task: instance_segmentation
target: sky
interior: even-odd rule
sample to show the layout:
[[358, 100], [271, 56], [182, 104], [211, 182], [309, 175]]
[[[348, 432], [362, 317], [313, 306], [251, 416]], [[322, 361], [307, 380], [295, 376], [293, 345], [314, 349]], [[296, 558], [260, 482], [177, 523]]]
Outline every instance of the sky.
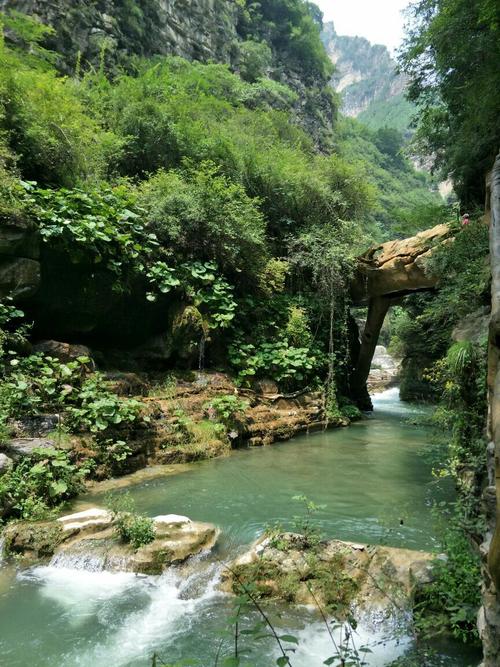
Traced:
[[334, 20], [337, 35], [363, 36], [373, 43], [385, 44], [393, 52], [399, 45], [402, 39], [404, 21], [401, 11], [409, 4], [409, 0], [314, 0], [324, 13], [324, 22]]

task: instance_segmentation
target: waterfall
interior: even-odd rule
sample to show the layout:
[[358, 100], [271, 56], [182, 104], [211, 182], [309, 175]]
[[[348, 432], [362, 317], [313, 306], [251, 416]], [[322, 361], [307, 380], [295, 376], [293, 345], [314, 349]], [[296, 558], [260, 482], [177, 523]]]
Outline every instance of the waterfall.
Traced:
[[174, 648], [176, 637], [189, 625], [190, 619], [206, 615], [214, 601], [226, 597], [218, 588], [222, 566], [206, 559], [206, 554], [193, 557], [188, 564], [169, 568], [162, 576], [150, 576], [102, 571], [71, 570], [61, 566], [64, 561], [59, 559], [54, 566], [39, 567], [20, 573], [19, 578], [37, 583], [41, 595], [59, 607], [65, 616], [70, 617], [75, 625], [84, 625], [91, 616], [106, 617], [107, 632], [105, 640], [85, 648], [80, 645], [75, 646], [74, 651], [66, 656], [67, 664], [78, 665], [83, 667], [111, 665], [118, 667], [150, 663], [151, 656], [156, 651], [163, 655], [164, 644], [170, 640]]
[[53, 556], [50, 562], [49, 566], [55, 568], [78, 570], [83, 570], [95, 573], [104, 571], [105, 560], [103, 557], [87, 552], [78, 553], [69, 550], [60, 552]]

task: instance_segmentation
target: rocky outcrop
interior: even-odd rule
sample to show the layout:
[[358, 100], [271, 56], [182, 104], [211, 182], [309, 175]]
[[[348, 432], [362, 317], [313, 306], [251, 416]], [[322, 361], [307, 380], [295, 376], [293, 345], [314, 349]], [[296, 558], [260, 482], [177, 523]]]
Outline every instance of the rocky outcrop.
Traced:
[[7, 472], [12, 468], [13, 464], [13, 460], [5, 454], [0, 452], [0, 476], [1, 476]]
[[16, 438], [7, 441], [1, 446], [12, 459], [16, 461], [25, 457], [31, 456], [36, 449], [53, 449], [56, 443], [51, 439], [36, 437], [31, 438]]
[[492, 273], [492, 305], [489, 329], [488, 378], [488, 397], [489, 401], [488, 424], [488, 436], [490, 440], [488, 451], [489, 485], [484, 493], [485, 506], [487, 510], [488, 528], [481, 550], [483, 558], [483, 606], [480, 612], [478, 626], [483, 643], [484, 655], [483, 667], [494, 667], [500, 664], [500, 483], [500, 154], [496, 160], [488, 187], [488, 211], [490, 219], [490, 257]]
[[448, 225], [442, 224], [424, 231], [411, 238], [387, 242], [371, 248], [358, 259], [356, 274], [351, 285], [351, 292], [354, 303], [359, 305], [368, 304], [368, 313], [366, 323], [361, 338], [361, 345], [352, 376], [351, 387], [351, 396], [362, 409], [369, 410], [373, 407], [366, 385], [374, 354], [385, 317], [391, 305], [399, 303], [400, 299], [413, 291], [431, 289], [437, 285], [438, 279], [427, 269], [427, 262], [434, 248], [443, 243], [452, 242], [452, 230]]
[[113, 0], [85, 3], [72, 3], [65, 0], [0, 0], [0, 10], [13, 8], [24, 13], [36, 16], [57, 29], [48, 45], [66, 57], [61, 65], [69, 74], [74, 71], [77, 54], [81, 54], [83, 62], [98, 62], [104, 43], [106, 47], [106, 56], [109, 61], [121, 62], [132, 53], [148, 56], [159, 54], [168, 55], [174, 54], [193, 60], [228, 62], [236, 35], [236, 23], [237, 5], [229, 0], [149, 0], [139, 3], [124, 3]]
[[[194, 379], [177, 378], [175, 385], [164, 391], [160, 389], [157, 396], [152, 395], [144, 400], [151, 408], [151, 423], [154, 430], [155, 453], [149, 461], [162, 464], [185, 462], [202, 457], [196, 442], [197, 425], [210, 423], [211, 416], [207, 407], [213, 399], [225, 396], [236, 396], [247, 405], [235, 418], [229, 434], [232, 443], [256, 446], [270, 445], [274, 442], [288, 440], [297, 434], [327, 428], [324, 410], [324, 400], [321, 392], [304, 391], [291, 396], [280, 393], [276, 385], [264, 382], [254, 390], [237, 388], [232, 379], [225, 373], [197, 373]], [[205, 453], [216, 456], [228, 451], [230, 444], [221, 437], [216, 437], [205, 429], [203, 433]], [[193, 423], [194, 440], [190, 440], [185, 424], [186, 418]]]
[[93, 508], [81, 512], [61, 517], [55, 521], [9, 524], [3, 532], [6, 553], [15, 556], [26, 564], [50, 558], [53, 566], [62, 566], [80, 569], [123, 571], [147, 574], [159, 574], [171, 565], [184, 562], [190, 557], [213, 547], [217, 539], [219, 530], [209, 524], [193, 522], [189, 518], [172, 514], [154, 517], [154, 539], [148, 544], [136, 548], [120, 540], [116, 531], [116, 517], [109, 511], [99, 508]]
[[5, 219], [0, 215], [0, 298], [11, 297], [17, 301], [27, 299], [35, 294], [40, 284], [41, 274], [39, 258], [39, 238], [35, 226], [29, 220], [17, 215], [12, 215]]
[[484, 340], [487, 335], [491, 313], [489, 307], [482, 307], [460, 320], [454, 328], [452, 332], [452, 339], [456, 342], [467, 341], [475, 343], [479, 343]]
[[358, 259], [356, 276], [352, 284], [352, 295], [355, 303], [366, 303], [369, 298], [384, 296], [400, 296], [416, 290], [428, 289], [436, 286], [438, 280], [426, 268], [427, 261], [435, 247], [444, 242], [448, 242], [452, 235], [451, 227], [443, 223], [433, 228], [421, 232], [413, 237], [401, 240], [390, 241], [371, 248]]
[[407, 83], [406, 78], [396, 72], [397, 64], [391, 57], [386, 46], [378, 44], [373, 46], [365, 37], [343, 36], [337, 34], [333, 22], [329, 22], [324, 25], [322, 33], [322, 40], [329, 56], [336, 67], [332, 80], [332, 84], [336, 91], [342, 94], [343, 99], [342, 110], [345, 115], [355, 117], [369, 108], [372, 104], [382, 100], [386, 102], [392, 98], [401, 98]]
[[95, 366], [91, 360], [91, 351], [86, 345], [73, 344], [52, 340], [43, 340], [33, 345], [33, 353], [40, 353], [57, 359], [63, 363], [67, 363], [82, 357], [87, 357], [89, 360], [88, 364], [91, 367]]
[[305, 536], [292, 533], [283, 533], [260, 539], [242, 556], [229, 566], [225, 578], [225, 588], [238, 591], [242, 585], [252, 582], [261, 597], [281, 598], [296, 604], [312, 604], [338, 616], [345, 614], [352, 608], [357, 608], [357, 617], [382, 611], [397, 613], [411, 608], [416, 589], [432, 579], [431, 563], [436, 556], [428, 553], [380, 546], [370, 546], [334, 540], [312, 545]]

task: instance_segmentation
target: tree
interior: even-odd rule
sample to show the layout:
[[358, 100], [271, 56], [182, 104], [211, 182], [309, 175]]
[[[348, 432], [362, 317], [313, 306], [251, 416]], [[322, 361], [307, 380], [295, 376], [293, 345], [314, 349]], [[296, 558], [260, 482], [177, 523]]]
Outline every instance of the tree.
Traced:
[[400, 57], [400, 67], [410, 78], [409, 99], [416, 102], [419, 108], [416, 142], [420, 149], [434, 157], [435, 165], [446, 175], [451, 174], [458, 193], [465, 202], [482, 202], [484, 193], [484, 174], [490, 169], [500, 144], [500, 67], [500, 4], [495, 0], [419, 0], [410, 5], [406, 39]]

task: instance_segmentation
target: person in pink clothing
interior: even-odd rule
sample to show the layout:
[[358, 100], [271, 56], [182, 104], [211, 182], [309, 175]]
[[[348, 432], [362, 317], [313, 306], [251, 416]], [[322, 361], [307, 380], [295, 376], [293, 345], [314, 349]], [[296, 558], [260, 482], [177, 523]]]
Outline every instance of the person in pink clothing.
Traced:
[[470, 217], [468, 213], [467, 213], [462, 216], [462, 226], [466, 226], [466, 225], [470, 224]]

